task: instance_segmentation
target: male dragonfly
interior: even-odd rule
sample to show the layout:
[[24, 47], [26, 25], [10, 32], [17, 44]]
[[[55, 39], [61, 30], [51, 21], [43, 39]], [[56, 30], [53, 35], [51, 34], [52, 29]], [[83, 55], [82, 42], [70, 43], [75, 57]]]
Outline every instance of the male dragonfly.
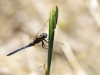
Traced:
[[[48, 19], [46, 22], [38, 32], [36, 35], [34, 39], [33, 42], [32, 42], [25, 46], [14, 51], [6, 55], [8, 56], [12, 55], [26, 48], [33, 46], [35, 46], [35, 44], [37, 44], [41, 42], [42, 42], [42, 46], [44, 49], [48, 49], [44, 42], [48, 43], [47, 39], [46, 41], [47, 35], [47, 33], [43, 33], [38, 36], [36, 36], [40, 33], [39, 32], [42, 32], [40, 31], [45, 29], [43, 29], [46, 24], [48, 21]], [[54, 51], [52, 52], [55, 53], [59, 55], [60, 55], [60, 54]], [[50, 49], [49, 51], [51, 51]], [[49, 42], [50, 42], [50, 41], [49, 40]], [[61, 43], [60, 42], [60, 44], [61, 44]], [[56, 45], [57, 45], [57, 44], [56, 43]]]
[[25, 46], [14, 51], [6, 55], [9, 56], [17, 52], [29, 47], [34, 46], [34, 45], [39, 43], [42, 42], [42, 47], [46, 49], [47, 49], [44, 43], [44, 40], [47, 44], [48, 43], [46, 39], [47, 38], [47, 34], [46, 33], [42, 33], [42, 34], [39, 35], [41, 36], [34, 38], [36, 39], [32, 40], [34, 41]]

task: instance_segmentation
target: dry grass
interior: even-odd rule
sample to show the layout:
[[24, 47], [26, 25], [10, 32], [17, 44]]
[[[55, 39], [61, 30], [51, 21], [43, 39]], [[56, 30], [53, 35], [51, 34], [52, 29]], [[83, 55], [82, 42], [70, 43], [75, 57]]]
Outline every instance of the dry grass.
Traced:
[[48, 20], [50, 8], [54, 5], [58, 5], [59, 9], [59, 17], [58, 26], [56, 32], [56, 37], [55, 39], [56, 41], [64, 43], [64, 47], [63, 45], [61, 50], [61, 48], [57, 48], [57, 52], [62, 55], [63, 56], [61, 56], [54, 54], [53, 60], [52, 62], [51, 75], [100, 75], [100, 59], [99, 61], [100, 55], [99, 51], [100, 49], [100, 23], [99, 18], [100, 20], [100, 6], [99, 8], [100, 1], [98, 0], [76, 0], [78, 1], [72, 0], [57, 0], [53, 1], [47, 0], [49, 1], [43, 0], [0, 0], [0, 75], [44, 75], [46, 71], [42, 68], [38, 69], [41, 64], [46, 64], [47, 62], [47, 53], [41, 51], [42, 48], [32, 47], [31, 47], [13, 55], [9, 57], [6, 56], [8, 53], [29, 43], [30, 43], [36, 34], [45, 22]]

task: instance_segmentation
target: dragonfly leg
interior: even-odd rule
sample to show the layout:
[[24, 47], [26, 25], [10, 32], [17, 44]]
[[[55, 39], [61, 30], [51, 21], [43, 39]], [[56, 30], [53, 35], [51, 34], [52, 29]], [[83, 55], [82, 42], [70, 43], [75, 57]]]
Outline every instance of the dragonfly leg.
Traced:
[[[46, 49], [49, 49], [47, 48], [46, 47], [43, 41], [42, 42], [42, 47]], [[48, 51], [53, 52], [51, 50]]]
[[43, 41], [42, 42], [42, 47], [46, 49], [49, 49], [47, 48], [46, 47]]
[[[46, 47], [43, 41], [42, 42], [42, 47], [46, 49], [49, 49], [47, 48]], [[52, 52], [54, 53], [55, 53], [61, 56], [60, 54], [54, 51]], [[49, 50], [51, 53], [52, 51], [53, 50]], [[45, 40], [44, 39], [44, 41], [45, 41]], [[47, 40], [46, 39], [46, 41], [47, 41]]]
[[45, 45], [44, 42], [44, 40], [47, 44], [48, 42], [48, 41], [44, 39], [43, 43], [45, 47], [49, 47]]
[[[46, 40], [46, 39], [43, 40], [47, 43], [49, 43], [49, 42], [53, 42], [53, 41], [48, 40], [48, 39]], [[48, 41], [47, 40], [48, 40]]]
[[49, 42], [45, 39], [43, 40], [47, 43]]

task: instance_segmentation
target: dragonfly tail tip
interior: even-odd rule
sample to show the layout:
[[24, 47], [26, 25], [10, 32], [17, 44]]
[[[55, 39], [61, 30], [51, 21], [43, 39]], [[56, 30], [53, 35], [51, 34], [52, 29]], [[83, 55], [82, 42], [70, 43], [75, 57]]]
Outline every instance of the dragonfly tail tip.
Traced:
[[7, 54], [7, 56], [10, 56], [12, 54]]

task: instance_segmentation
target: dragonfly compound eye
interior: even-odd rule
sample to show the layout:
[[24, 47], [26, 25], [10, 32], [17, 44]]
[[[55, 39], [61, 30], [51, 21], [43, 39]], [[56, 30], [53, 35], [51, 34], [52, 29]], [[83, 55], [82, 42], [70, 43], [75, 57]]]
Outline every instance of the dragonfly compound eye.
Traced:
[[43, 35], [46, 39], [47, 38], [47, 34], [45, 33], [43, 33]]

